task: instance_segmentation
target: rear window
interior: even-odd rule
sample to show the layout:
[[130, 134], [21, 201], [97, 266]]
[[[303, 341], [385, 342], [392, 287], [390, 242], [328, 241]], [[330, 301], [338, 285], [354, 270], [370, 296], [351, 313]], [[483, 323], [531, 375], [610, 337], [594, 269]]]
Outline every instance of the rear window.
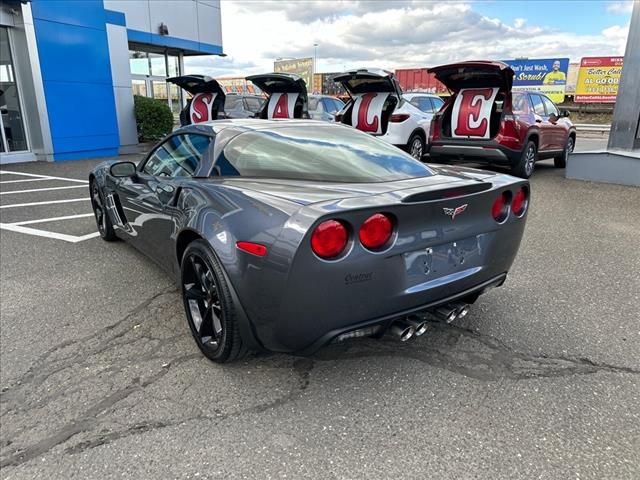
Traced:
[[246, 102], [248, 110], [253, 113], [257, 113], [260, 109], [264, 101], [264, 99], [263, 98], [255, 97], [246, 97]]
[[512, 112], [515, 114], [525, 114], [529, 113], [528, 102], [529, 104], [526, 94], [521, 93], [517, 93], [513, 92], [512, 95]]
[[369, 135], [350, 128], [330, 125], [312, 128], [308, 126], [289, 126], [266, 130], [252, 131], [240, 134], [228, 143], [217, 160], [214, 169], [216, 174], [318, 181], [367, 183], [389, 181], [431, 176], [433, 172], [425, 165], [395, 147]]
[[316, 110], [318, 106], [319, 100], [319, 98], [317, 97], [309, 97], [308, 100], [308, 109], [311, 110]]
[[226, 96], [225, 99], [225, 105], [224, 107], [225, 111], [242, 109], [242, 97], [238, 96]]

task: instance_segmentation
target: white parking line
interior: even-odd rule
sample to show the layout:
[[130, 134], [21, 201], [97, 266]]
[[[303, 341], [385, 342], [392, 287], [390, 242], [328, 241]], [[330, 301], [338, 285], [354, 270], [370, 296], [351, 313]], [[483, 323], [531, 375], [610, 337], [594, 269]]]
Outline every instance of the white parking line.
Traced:
[[8, 224], [0, 223], [0, 229], [48, 238], [66, 241], [70, 243], [76, 243], [99, 236], [99, 232], [93, 232], [89, 234], [81, 236], [76, 236], [36, 229], [13, 224]]
[[0, 184], [8, 184], [19, 183], [28, 182], [47, 181], [51, 181], [51, 179], [47, 178], [26, 178], [28, 179], [8, 180], [0, 181]]
[[86, 188], [86, 185], [71, 185], [73, 186], [68, 186], [54, 187], [38, 189], [30, 189], [26, 190], [12, 191], [0, 192], [0, 195], [4, 195], [17, 194], [26, 193], [43, 192], [61, 190], [79, 188]]
[[62, 177], [44, 175], [19, 172], [12, 171], [0, 170], [0, 174], [20, 175], [23, 176], [41, 178], [46, 179], [65, 180], [70, 182], [74, 182], [87, 184], [90, 183], [86, 180], [75, 179]]
[[61, 200], [47, 201], [26, 203], [5, 205], [0, 206], [0, 209], [12, 208], [33, 206], [54, 204], [75, 202], [82, 201], [88, 201], [90, 200], [89, 196], [84, 198], [67, 199]]
[[94, 213], [85, 213], [87, 214], [82, 214], [63, 216], [47, 218], [34, 220], [30, 220], [17, 222], [13, 222], [5, 225], [25, 225], [41, 223], [51, 222], [55, 221], [73, 219], [77, 218], [92, 217], [94, 216]]

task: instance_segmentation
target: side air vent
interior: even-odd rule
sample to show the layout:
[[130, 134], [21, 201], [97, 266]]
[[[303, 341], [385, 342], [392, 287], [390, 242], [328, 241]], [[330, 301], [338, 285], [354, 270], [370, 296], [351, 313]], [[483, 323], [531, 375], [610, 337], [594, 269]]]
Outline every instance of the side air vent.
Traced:
[[402, 203], [414, 203], [438, 200], [449, 199], [482, 192], [488, 190], [492, 187], [491, 183], [479, 183], [470, 185], [423, 192], [412, 194], [402, 199]]

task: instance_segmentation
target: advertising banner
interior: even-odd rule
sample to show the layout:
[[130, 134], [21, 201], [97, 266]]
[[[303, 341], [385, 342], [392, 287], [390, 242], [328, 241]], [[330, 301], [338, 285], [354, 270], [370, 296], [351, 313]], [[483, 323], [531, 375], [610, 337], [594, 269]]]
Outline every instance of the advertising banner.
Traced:
[[299, 75], [305, 82], [308, 90], [312, 91], [313, 85], [312, 78], [313, 80], [313, 58], [300, 58], [302, 59], [283, 60], [274, 62], [274, 72], [283, 73], [291, 73]]
[[585, 57], [581, 59], [576, 88], [575, 103], [615, 103], [623, 64], [624, 57]]
[[569, 58], [553, 58], [549, 59], [530, 59], [502, 60], [507, 64], [515, 71], [513, 89], [518, 90], [540, 91], [546, 95], [555, 103], [562, 103], [564, 100], [567, 81], [567, 75], [569, 64]]

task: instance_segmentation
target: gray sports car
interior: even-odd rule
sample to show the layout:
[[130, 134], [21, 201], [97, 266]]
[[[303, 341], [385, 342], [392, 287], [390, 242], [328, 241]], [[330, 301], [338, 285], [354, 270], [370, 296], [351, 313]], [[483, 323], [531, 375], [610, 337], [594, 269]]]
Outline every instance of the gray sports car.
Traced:
[[89, 175], [92, 203], [99, 232], [104, 240], [125, 239], [176, 277], [181, 287], [188, 324], [200, 349], [209, 359], [220, 362], [235, 360], [250, 349], [309, 354], [327, 343], [360, 336], [377, 336], [389, 331], [403, 341], [425, 332], [428, 313], [448, 322], [464, 315], [480, 294], [503, 283], [521, 242], [529, 203], [529, 182], [506, 175], [460, 167], [428, 166], [383, 141], [349, 127], [319, 121], [242, 119], [207, 122], [180, 128], [158, 144], [138, 166], [128, 162], [104, 162]]

